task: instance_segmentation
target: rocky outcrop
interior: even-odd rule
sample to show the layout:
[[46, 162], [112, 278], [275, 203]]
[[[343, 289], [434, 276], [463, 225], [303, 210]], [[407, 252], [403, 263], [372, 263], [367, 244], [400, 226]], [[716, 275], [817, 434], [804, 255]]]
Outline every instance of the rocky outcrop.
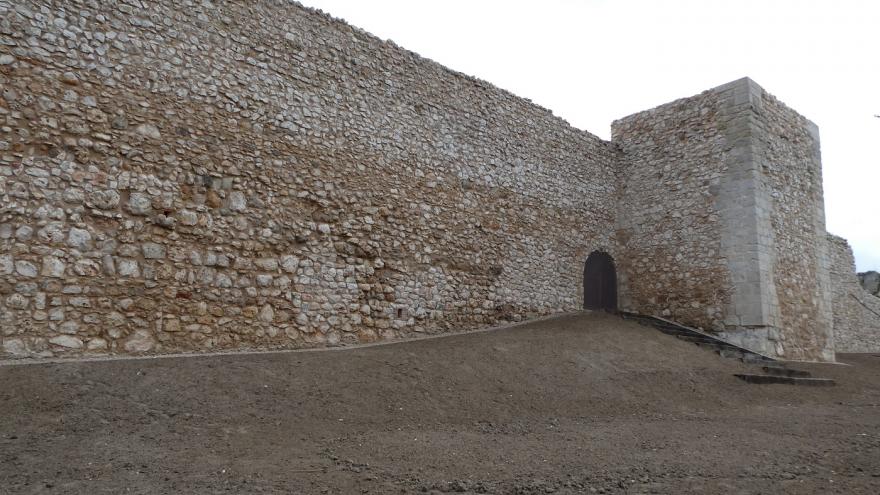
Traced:
[[859, 281], [864, 289], [872, 295], [880, 297], [880, 273], [873, 271], [868, 271], [858, 274]]

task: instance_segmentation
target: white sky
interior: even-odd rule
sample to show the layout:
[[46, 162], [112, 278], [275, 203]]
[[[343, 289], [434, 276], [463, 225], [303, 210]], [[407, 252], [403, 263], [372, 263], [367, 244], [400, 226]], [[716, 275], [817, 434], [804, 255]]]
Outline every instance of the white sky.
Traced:
[[827, 229], [848, 239], [853, 247], [859, 271], [880, 269], [880, 167], [880, 100], [880, 0], [664, 0], [541, 0], [300, 0], [455, 70], [481, 78], [552, 110], [575, 126], [608, 139], [612, 120], [746, 76], [819, 125], [822, 142]]

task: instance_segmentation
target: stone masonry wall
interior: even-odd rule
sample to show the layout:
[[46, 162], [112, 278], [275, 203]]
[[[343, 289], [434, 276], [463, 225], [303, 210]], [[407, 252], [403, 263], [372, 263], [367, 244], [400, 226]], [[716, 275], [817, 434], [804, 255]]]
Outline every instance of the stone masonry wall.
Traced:
[[835, 348], [836, 352], [880, 352], [880, 299], [864, 290], [856, 275], [853, 253], [845, 239], [829, 234], [828, 241], [831, 262], [830, 269], [833, 298], [833, 311]]
[[624, 171], [617, 233], [623, 253], [621, 284], [626, 307], [642, 312], [660, 314], [697, 327], [717, 331], [725, 338], [758, 352], [792, 359], [833, 360], [833, 339], [818, 139], [815, 125], [780, 103], [747, 77], [690, 97], [621, 119], [612, 125], [613, 141], [622, 148]]
[[292, 347], [360, 341], [463, 328], [581, 308], [583, 262], [591, 251], [602, 248], [618, 258], [614, 237], [617, 150], [608, 143], [569, 126], [549, 112], [479, 80], [464, 76], [331, 18], [287, 1], [244, 2], [0, 0], [0, 331], [4, 356]]
[[621, 303], [624, 308], [667, 317], [699, 328], [722, 330], [725, 310], [729, 303], [732, 291], [731, 275], [722, 252], [723, 209], [718, 200], [728, 168], [725, 158], [730, 148], [725, 131], [731, 118], [724, 105], [734, 90], [722, 87], [617, 120], [612, 125], [612, 141], [621, 147], [625, 181], [622, 185], [619, 209], [618, 234], [623, 255], [620, 265]]
[[776, 294], [768, 294], [774, 304], [773, 326], [780, 328], [778, 345], [783, 351], [782, 355], [791, 359], [834, 360], [834, 353], [831, 290], [825, 224], [818, 128], [765, 91], [759, 90], [759, 97], [754, 99], [754, 118], [755, 137], [752, 142], [760, 180], [758, 218], [769, 223], [770, 229], [762, 234], [761, 247], [769, 255], [768, 286]]
[[846, 350], [872, 346], [856, 334], [866, 315], [850, 306], [832, 319], [831, 262], [842, 263], [825, 238], [817, 128], [746, 78], [614, 122], [612, 143], [573, 128], [547, 110], [476, 79], [455, 72], [323, 14], [286, 0], [220, 2], [111, 0], [0, 1], [0, 357], [156, 352], [330, 345], [468, 328], [582, 308], [584, 261], [593, 250], [606, 250], [617, 263], [622, 308], [662, 316], [713, 331], [756, 352], [798, 359], [834, 360], [832, 323], [842, 322]]

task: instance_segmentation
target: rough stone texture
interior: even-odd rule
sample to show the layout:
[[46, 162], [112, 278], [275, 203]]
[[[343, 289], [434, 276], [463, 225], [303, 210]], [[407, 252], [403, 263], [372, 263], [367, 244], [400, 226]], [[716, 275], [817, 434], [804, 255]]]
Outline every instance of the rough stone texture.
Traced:
[[165, 352], [210, 348], [290, 347], [360, 341], [471, 327], [580, 308], [583, 262], [593, 249], [613, 250], [617, 153], [612, 144], [569, 126], [548, 111], [479, 80], [464, 76], [295, 3], [274, 1], [207, 4], [166, 0], [157, 2], [0, 1], [1, 162], [0, 167], [0, 319], [6, 352], [12, 355], [90, 352]]
[[838, 352], [880, 352], [880, 299], [864, 289], [855, 273], [855, 265], [852, 251], [845, 239], [829, 234], [828, 239], [831, 263], [830, 272], [833, 291], [833, 310], [835, 347]]
[[211, 3], [0, 0], [0, 198], [0, 335], [6, 356], [164, 352], [224, 348], [274, 348], [345, 343], [469, 328], [581, 308], [584, 261], [594, 249], [612, 254], [620, 271], [620, 299], [624, 308], [661, 315], [718, 332], [760, 352], [795, 358], [833, 360], [832, 327], [817, 137], [813, 126], [746, 78], [615, 122], [612, 143], [573, 128], [548, 111], [486, 83], [455, 72], [313, 10], [285, 1]]
[[753, 152], [759, 179], [757, 210], [759, 221], [769, 222], [770, 228], [759, 234], [759, 251], [766, 254], [767, 263], [760, 268], [766, 271], [769, 324], [779, 330], [777, 345], [785, 352], [779, 354], [788, 358], [833, 360], [835, 347], [833, 337], [832, 294], [829, 275], [829, 258], [825, 223], [819, 136], [816, 125], [784, 105], [767, 92], [759, 89], [758, 94], [753, 100], [754, 122]]
[[613, 124], [613, 141], [621, 146], [627, 181], [622, 192], [618, 236], [623, 247], [621, 287], [625, 307], [662, 315], [721, 333], [724, 337], [765, 354], [797, 359], [833, 360], [833, 343], [818, 138], [814, 125], [780, 103], [747, 77], [703, 93], [621, 119]]
[[859, 281], [863, 288], [869, 293], [876, 296], [880, 296], [880, 273], [873, 271], [863, 272], [858, 274]]
[[723, 220], [716, 200], [728, 167], [724, 159], [728, 146], [723, 129], [729, 117], [721, 115], [725, 100], [730, 98], [729, 91], [719, 90], [705, 92], [695, 97], [680, 100], [616, 121], [612, 124], [612, 140], [621, 147], [623, 175], [626, 179], [621, 191], [617, 234], [622, 247], [622, 259], [617, 260], [620, 272], [621, 303], [624, 308], [660, 315], [707, 329], [723, 329], [724, 311], [730, 299], [730, 276], [721, 251]]

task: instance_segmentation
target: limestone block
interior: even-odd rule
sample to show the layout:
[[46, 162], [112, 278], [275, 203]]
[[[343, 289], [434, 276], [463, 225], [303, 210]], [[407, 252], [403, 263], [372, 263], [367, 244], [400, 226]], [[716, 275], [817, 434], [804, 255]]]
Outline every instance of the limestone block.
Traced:
[[254, 263], [257, 267], [267, 271], [276, 271], [278, 268], [278, 261], [273, 258], [260, 258], [255, 260], [254, 259]]
[[23, 340], [18, 338], [4, 338], [3, 341], [3, 348], [4, 352], [13, 356], [25, 356], [29, 354], [29, 353]]
[[115, 261], [115, 268], [118, 275], [122, 277], [139, 277], [140, 273], [138, 263], [136, 260], [127, 258], [117, 258]]
[[80, 338], [69, 335], [60, 335], [49, 339], [49, 343], [66, 348], [73, 349], [81, 349], [83, 346], [83, 342]]
[[266, 305], [262, 307], [259, 313], [259, 319], [264, 322], [271, 323], [273, 320], [274, 322], [275, 314], [274, 310], [271, 305]]
[[64, 276], [66, 265], [61, 259], [53, 256], [45, 256], [43, 260], [41, 275], [44, 276], [56, 278], [60, 278]]
[[130, 195], [128, 203], [128, 208], [132, 215], [148, 216], [152, 211], [152, 203], [150, 197], [144, 193], [136, 192]]
[[297, 257], [290, 255], [283, 255], [280, 259], [282, 268], [285, 272], [290, 273], [296, 273], [297, 269], [299, 265], [299, 260]]
[[147, 242], [142, 245], [142, 250], [144, 258], [149, 259], [160, 259], [165, 258], [166, 254], [166, 249], [163, 245], [151, 242]]
[[94, 191], [89, 194], [89, 201], [92, 206], [99, 209], [106, 210], [116, 209], [120, 201], [120, 195], [116, 190], [108, 189], [106, 190], [102, 190]]
[[139, 134], [146, 137], [157, 140], [163, 138], [159, 130], [155, 125], [149, 124], [141, 124], [136, 127], [135, 131]]
[[191, 226], [197, 225], [198, 221], [198, 216], [195, 212], [187, 210], [184, 210], [177, 212], [177, 217], [182, 225]]
[[58, 332], [65, 334], [76, 335], [79, 329], [79, 324], [73, 321], [65, 322], [58, 326]]
[[139, 353], [148, 352], [154, 349], [156, 345], [155, 340], [150, 332], [144, 329], [137, 330], [124, 341], [123, 346], [124, 350], [131, 353]]
[[9, 254], [0, 255], [0, 275], [7, 275], [12, 274], [15, 270], [15, 266], [13, 257]]
[[30, 303], [30, 299], [22, 294], [17, 293], [9, 295], [6, 299], [6, 304], [8, 308], [22, 310], [27, 309]]
[[233, 191], [228, 194], [227, 200], [227, 208], [233, 211], [237, 212], [241, 212], [247, 210], [247, 201], [245, 196], [242, 192], [238, 191]]
[[22, 261], [15, 261], [15, 270], [18, 275], [28, 278], [32, 278], [37, 276], [37, 270], [36, 266], [32, 263], [28, 261], [20, 260]]

